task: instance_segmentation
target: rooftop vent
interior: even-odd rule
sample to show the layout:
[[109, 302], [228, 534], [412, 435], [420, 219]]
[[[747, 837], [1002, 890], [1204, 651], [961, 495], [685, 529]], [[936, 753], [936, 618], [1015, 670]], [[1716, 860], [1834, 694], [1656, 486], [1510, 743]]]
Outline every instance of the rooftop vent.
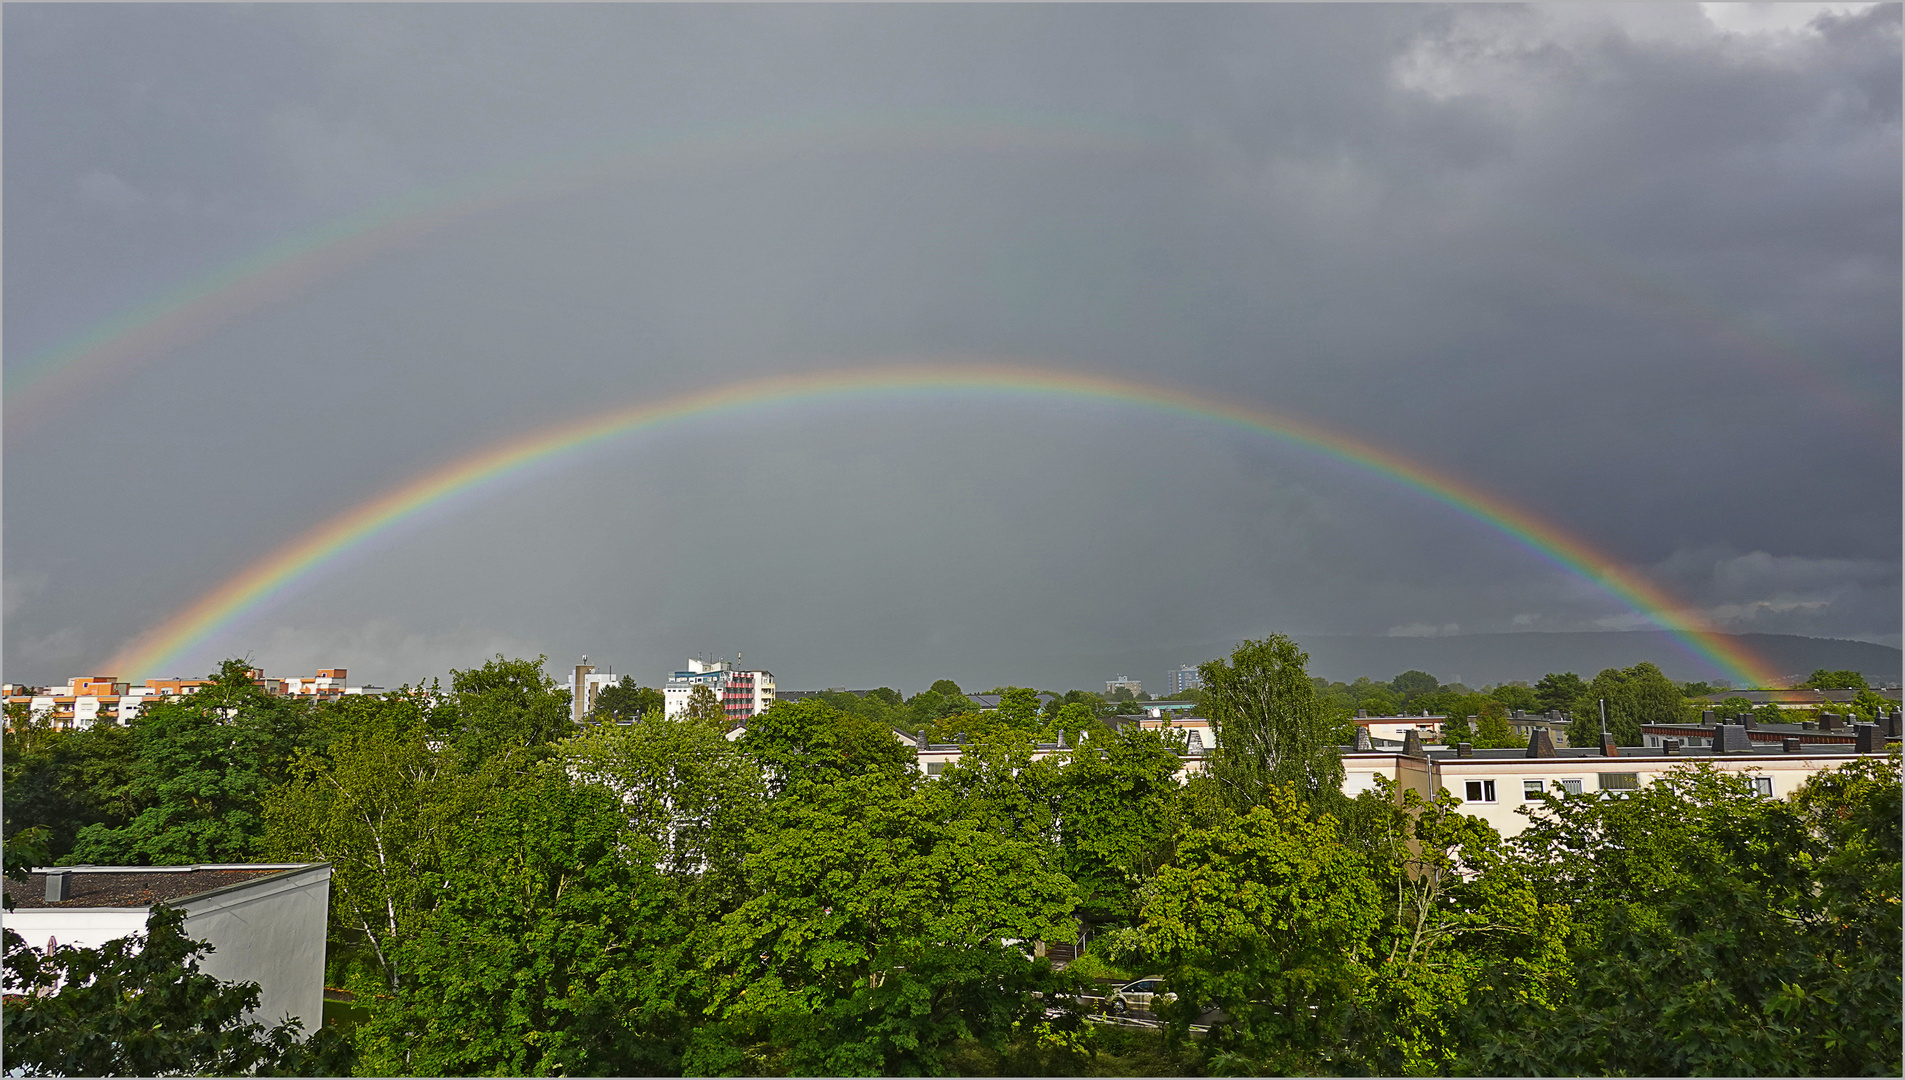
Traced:
[[1407, 728], [1404, 733], [1404, 744], [1402, 752], [1406, 757], [1425, 758], [1426, 756], [1419, 732], [1414, 728]]
[[1885, 742], [1880, 728], [1874, 724], [1861, 723], [1854, 726], [1855, 738], [1855, 748], [1858, 753], [1878, 753], [1884, 750]]
[[1472, 743], [1464, 741], [1457, 744], [1457, 756], [1463, 758], [1473, 758], [1473, 747]]
[[1526, 754], [1530, 758], [1550, 758], [1558, 756], [1550, 731], [1545, 728], [1537, 728], [1531, 734]]
[[1750, 751], [1752, 747], [1750, 737], [1743, 726], [1722, 724], [1715, 728], [1713, 747], [1715, 753], [1739, 751]]

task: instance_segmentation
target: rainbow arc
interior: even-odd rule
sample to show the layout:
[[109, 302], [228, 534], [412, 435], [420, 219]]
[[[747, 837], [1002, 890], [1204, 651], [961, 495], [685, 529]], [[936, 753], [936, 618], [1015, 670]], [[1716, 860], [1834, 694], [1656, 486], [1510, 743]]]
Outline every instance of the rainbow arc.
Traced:
[[1702, 623], [1671, 595], [1563, 528], [1474, 485], [1350, 435], [1244, 403], [1128, 379], [1059, 368], [980, 362], [929, 362], [833, 370], [739, 381], [568, 421], [488, 446], [413, 479], [328, 520], [237, 573], [128, 645], [107, 666], [113, 673], [136, 678], [172, 666], [192, 649], [311, 580], [342, 555], [432, 508], [477, 495], [500, 480], [543, 462], [557, 462], [641, 432], [720, 416], [797, 408], [806, 404], [861, 397], [927, 397], [954, 392], [1022, 398], [1108, 402], [1240, 429], [1325, 455], [1387, 478], [1497, 531], [1547, 562], [1604, 590], [1674, 636], [1693, 654], [1748, 685], [1775, 685], [1777, 674], [1738, 642]]

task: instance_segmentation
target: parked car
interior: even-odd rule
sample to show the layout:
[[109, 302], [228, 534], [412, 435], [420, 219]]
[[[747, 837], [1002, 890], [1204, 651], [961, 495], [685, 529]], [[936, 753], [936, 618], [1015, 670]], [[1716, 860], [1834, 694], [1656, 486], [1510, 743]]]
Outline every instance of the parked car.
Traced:
[[1148, 976], [1129, 983], [1114, 992], [1110, 1002], [1110, 1010], [1117, 1015], [1124, 1016], [1135, 1010], [1151, 1011], [1155, 1002], [1166, 1002], [1175, 1000], [1175, 995], [1167, 991], [1161, 991], [1161, 976]]

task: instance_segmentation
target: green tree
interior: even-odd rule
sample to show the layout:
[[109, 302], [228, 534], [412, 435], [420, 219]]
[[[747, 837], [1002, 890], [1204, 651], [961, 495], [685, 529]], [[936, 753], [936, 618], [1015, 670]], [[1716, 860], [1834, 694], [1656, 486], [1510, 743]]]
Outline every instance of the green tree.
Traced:
[[1045, 962], [1027, 956], [1029, 941], [1071, 937], [1074, 892], [1043, 846], [935, 812], [946, 805], [928, 784], [917, 788], [877, 772], [828, 778], [771, 803], [749, 861], [752, 898], [721, 921], [709, 962], [714, 979], [711, 1021], [698, 1027], [682, 1067], [692, 1074], [932, 1075], [944, 1072], [955, 1049], [967, 1040], [1000, 1050], [1020, 1027], [1037, 1022], [1048, 1003], [1031, 995], [1065, 987]]
[[1825, 669], [1817, 669], [1799, 686], [1803, 688], [1822, 689], [1866, 689], [1867, 684], [1861, 672], [1850, 670], [1829, 671]]
[[993, 711], [998, 724], [1020, 731], [1037, 732], [1043, 725], [1040, 714], [1041, 705], [1037, 690], [1029, 688], [1009, 687], [1001, 691], [999, 703]]
[[1181, 766], [1180, 746], [1163, 732], [1133, 727], [1113, 731], [1101, 728], [1092, 732], [1061, 770], [1056, 785], [1061, 853], [1060, 866], [1080, 891], [1079, 917], [1095, 926], [1131, 924], [1135, 920], [1138, 890], [1169, 857], [1177, 827], [1178, 770]]
[[1406, 703], [1421, 695], [1435, 692], [1440, 686], [1438, 680], [1433, 676], [1423, 671], [1412, 669], [1399, 674], [1389, 684], [1392, 691]]
[[1684, 701], [1677, 687], [1652, 663], [1641, 663], [1629, 668], [1603, 670], [1583, 691], [1573, 704], [1569, 740], [1571, 746], [1599, 746], [1601, 741], [1601, 702], [1605, 703], [1607, 728], [1619, 746], [1638, 746], [1642, 744], [1641, 726], [1645, 724], [1679, 723], [1690, 719], [1695, 710]]
[[1539, 697], [1533, 689], [1521, 683], [1506, 683], [1489, 690], [1487, 695], [1509, 710], [1539, 711]]
[[656, 866], [658, 851], [647, 838], [629, 834], [621, 801], [607, 787], [573, 780], [554, 762], [543, 762], [469, 816], [426, 886], [432, 894], [420, 931], [402, 942], [401, 963], [409, 975], [395, 995], [371, 998], [370, 1015], [355, 1032], [367, 1072], [380, 1075], [654, 1075], [676, 1071], [697, 1001], [695, 927], [680, 899], [681, 886]]
[[1896, 754], [1888, 762], [1862, 760], [1815, 778], [1790, 801], [1759, 796], [1748, 778], [1701, 763], [1677, 769], [1620, 799], [1592, 794], [1554, 796], [1513, 844], [1543, 902], [1567, 906], [1572, 987], [1548, 1009], [1500, 1003], [1471, 1069], [1483, 1073], [1677, 1075], [1898, 1075], [1900, 1071], [1899, 765]]
[[1509, 1000], [1546, 1008], [1567, 987], [1566, 908], [1541, 902], [1524, 869], [1511, 858], [1495, 831], [1480, 819], [1460, 813], [1460, 802], [1444, 790], [1425, 802], [1417, 792], [1379, 779], [1377, 788], [1358, 797], [1354, 811], [1385, 910], [1374, 935], [1369, 972], [1362, 981], [1347, 1030], [1350, 1067], [1379, 1075], [1464, 1074], [1490, 1000]]
[[1161, 869], [1141, 908], [1141, 927], [1126, 939], [1133, 954], [1159, 971], [1177, 1000], [1159, 1009], [1179, 1039], [1204, 1005], [1216, 1005], [1230, 1018], [1210, 1035], [1218, 1067], [1288, 1075], [1315, 1075], [1341, 1069], [1341, 1032], [1363, 981], [1372, 938], [1381, 918], [1381, 899], [1366, 859], [1340, 839], [1336, 819], [1309, 806], [1286, 787], [1267, 790], [1255, 808], [1219, 828], [1188, 833], [1181, 839], [1175, 862]]
[[1573, 672], [1547, 674], [1536, 683], [1534, 688], [1539, 709], [1543, 711], [1558, 711], [1565, 712], [1574, 708], [1576, 702], [1586, 690], [1586, 683]]
[[665, 708], [664, 696], [660, 690], [640, 685], [630, 676], [624, 675], [617, 685], [604, 688], [596, 696], [590, 719], [598, 723], [630, 723], [641, 720]]
[[1290, 785], [1306, 800], [1340, 793], [1343, 771], [1335, 746], [1340, 735], [1303, 669], [1309, 657], [1287, 636], [1275, 635], [1262, 641], [1243, 641], [1227, 663], [1220, 658], [1200, 665], [1207, 710], [1217, 732], [1219, 745], [1211, 771], [1240, 810], [1256, 805], [1274, 785]]
[[484, 805], [521, 756], [498, 752], [469, 772], [460, 753], [441, 744], [436, 697], [426, 690], [405, 688], [381, 697], [356, 696], [327, 705], [320, 714], [333, 733], [322, 750], [305, 749], [289, 782], [266, 798], [266, 853], [281, 860], [323, 860], [332, 863], [330, 912], [333, 966], [346, 969], [341, 979], [365, 995], [387, 993], [406, 985], [401, 947], [416, 935], [435, 894], [432, 883], [440, 878], [444, 855], [464, 821]]
[[245, 1018], [259, 1003], [257, 983], [226, 983], [199, 971], [198, 957], [210, 947], [184, 936], [182, 910], [159, 905], [149, 914], [145, 931], [92, 949], [63, 946], [44, 954], [28, 946], [12, 929], [4, 930], [5, 974], [4, 1024], [8, 1072], [18, 1075], [112, 1076], [123, 1075], [341, 1075], [350, 1072], [350, 1045], [328, 1028], [305, 1040], [295, 1018], [271, 1027]]
[[1525, 745], [1525, 740], [1519, 736], [1506, 719], [1506, 708], [1497, 700], [1491, 697], [1486, 699], [1480, 707], [1475, 728], [1472, 735], [1473, 746], [1484, 748], [1513, 748]]
[[728, 725], [728, 719], [725, 707], [709, 686], [697, 683], [690, 691], [681, 716], [715, 730], [725, 730]]
[[476, 669], [451, 672], [454, 725], [450, 741], [471, 765], [498, 753], [524, 749], [539, 753], [550, 743], [571, 733], [570, 698], [568, 690], [559, 688], [543, 669], [546, 659], [508, 659], [499, 654]]
[[934, 682], [929, 689], [933, 693], [945, 697], [964, 697], [964, 693], [955, 681], [942, 679]]
[[179, 864], [251, 861], [260, 853], [264, 830], [263, 803], [271, 789], [284, 779], [310, 716], [305, 703], [272, 697], [256, 685], [247, 663], [230, 659], [211, 682], [192, 694], [151, 705], [133, 720], [128, 733], [132, 760], [123, 800], [139, 808], [122, 827], [100, 822], [80, 828], [69, 861], [96, 864]]
[[738, 744], [760, 767], [770, 792], [777, 795], [806, 783], [872, 771], [896, 778], [911, 774], [915, 758], [912, 750], [899, 742], [890, 728], [809, 699], [779, 702], [753, 720]]
[[746, 854], [746, 837], [765, 792], [759, 766], [735, 743], [728, 740], [719, 729], [684, 716], [672, 719], [653, 716], [640, 725], [600, 729], [562, 744], [560, 758], [572, 776], [603, 786], [620, 797], [629, 827], [658, 851], [658, 864], [680, 882], [704, 913], [716, 912], [736, 890]]
[[16, 711], [9, 706], [9, 723], [0, 757], [4, 762], [4, 835], [8, 842], [25, 830], [44, 828], [48, 844], [47, 861], [58, 860], [73, 851], [79, 831], [91, 824], [113, 830], [126, 825], [144, 806], [135, 783], [137, 760], [132, 733], [124, 726], [104, 722], [76, 731], [54, 730], [48, 722], [27, 716], [24, 706]]

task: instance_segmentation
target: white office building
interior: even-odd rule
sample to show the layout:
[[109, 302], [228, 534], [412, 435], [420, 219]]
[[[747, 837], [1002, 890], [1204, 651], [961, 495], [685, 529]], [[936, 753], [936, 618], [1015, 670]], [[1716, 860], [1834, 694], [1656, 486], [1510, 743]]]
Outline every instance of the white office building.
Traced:
[[775, 685], [772, 673], [764, 670], [740, 670], [724, 658], [706, 662], [696, 658], [687, 661], [687, 667], [672, 674], [663, 687], [665, 715], [672, 718], [685, 713], [690, 695], [696, 686], [707, 686], [722, 704], [730, 724], [738, 724], [767, 710], [775, 701]]

